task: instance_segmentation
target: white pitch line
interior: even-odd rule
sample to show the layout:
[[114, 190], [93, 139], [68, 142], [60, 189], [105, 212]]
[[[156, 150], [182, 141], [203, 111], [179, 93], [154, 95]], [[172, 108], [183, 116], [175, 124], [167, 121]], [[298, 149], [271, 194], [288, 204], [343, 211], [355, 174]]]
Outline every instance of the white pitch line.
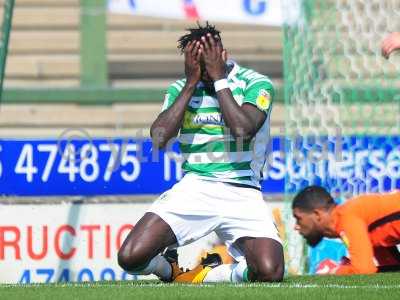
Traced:
[[[127, 287], [132, 288], [177, 288], [181, 287], [200, 288], [215, 288], [222, 285], [216, 284], [166, 284], [162, 283], [158, 284], [136, 284], [138, 283], [125, 284], [89, 283], [71, 283], [69, 284], [56, 284], [52, 285], [38, 284], [0, 284], [0, 289], [13, 288], [76, 288], [102, 288], [106, 287], [115, 288], [123, 288]], [[240, 283], [238, 284], [225, 284], [225, 287], [230, 288], [285, 288], [298, 289], [296, 288], [305, 289], [325, 288], [340, 289], [400, 289], [400, 285], [351, 285], [329, 284], [324, 284], [320, 285], [316, 284], [287, 284], [283, 283], [267, 284], [250, 284]]]

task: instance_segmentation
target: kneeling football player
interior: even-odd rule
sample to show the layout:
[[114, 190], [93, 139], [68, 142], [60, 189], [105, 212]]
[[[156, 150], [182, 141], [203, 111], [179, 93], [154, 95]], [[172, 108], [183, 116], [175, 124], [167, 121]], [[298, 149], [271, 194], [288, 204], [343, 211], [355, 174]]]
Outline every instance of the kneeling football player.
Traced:
[[[220, 32], [208, 24], [189, 29], [189, 33], [179, 38], [178, 45], [184, 55], [185, 78], [176, 81], [167, 90], [162, 111], [151, 126], [153, 149], [164, 148], [172, 138], [178, 135], [181, 153], [185, 160], [182, 167], [186, 174], [183, 179], [156, 200], [148, 211], [130, 232], [118, 253], [118, 262], [123, 269], [132, 274], [155, 274], [165, 281], [200, 282], [231, 281], [281, 281], [284, 273], [284, 260], [282, 244], [270, 210], [263, 198], [260, 182], [263, 178], [264, 167], [267, 162], [271, 112], [274, 93], [273, 85], [268, 77], [230, 61], [222, 43]], [[228, 248], [237, 263], [229, 265], [221, 265], [218, 256], [212, 255], [203, 260], [200, 266], [189, 272], [182, 274], [174, 258], [159, 254], [166, 248], [188, 244], [210, 233], [215, 232]]]

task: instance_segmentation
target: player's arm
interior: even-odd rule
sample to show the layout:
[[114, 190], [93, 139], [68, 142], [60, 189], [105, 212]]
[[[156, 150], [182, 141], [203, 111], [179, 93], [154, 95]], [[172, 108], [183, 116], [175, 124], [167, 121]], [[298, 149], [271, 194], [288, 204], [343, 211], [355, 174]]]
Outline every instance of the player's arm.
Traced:
[[266, 119], [266, 114], [251, 104], [245, 103], [241, 106], [239, 106], [233, 97], [232, 92], [228, 89], [223, 89], [216, 94], [219, 100], [219, 103], [223, 117], [226, 124], [230, 129], [232, 134], [235, 138], [241, 138], [245, 140], [251, 140], [264, 123]]
[[347, 264], [339, 266], [335, 273], [340, 275], [343, 274], [366, 274], [375, 273], [377, 269], [374, 263], [373, 248], [370, 240], [366, 223], [362, 220], [358, 218], [349, 216], [342, 219], [341, 225], [342, 233], [341, 237], [345, 244], [347, 244], [350, 258], [350, 262]]
[[388, 59], [391, 53], [396, 50], [400, 49], [400, 32], [394, 32], [387, 36], [383, 41], [381, 47], [382, 55], [387, 59]]
[[[228, 87], [217, 92], [217, 96], [222, 115], [226, 124], [230, 129], [232, 134], [235, 138], [241, 138], [246, 140], [250, 140], [255, 135], [266, 119], [266, 114], [253, 105], [244, 103], [241, 107], [238, 105]], [[213, 37], [209, 34], [207, 38], [203, 37], [203, 43], [201, 47], [207, 71], [210, 77], [215, 81], [225, 78], [225, 63], [222, 58], [223, 54], [222, 44], [216, 42]]]
[[159, 115], [153, 123], [150, 130], [150, 135], [151, 135], [154, 147], [159, 148], [164, 148], [167, 144], [169, 140], [177, 135], [181, 127], [186, 107], [190, 100], [195, 90], [201, 74], [199, 61], [201, 53], [199, 42], [189, 42], [184, 51], [185, 61], [185, 68], [186, 82], [179, 95], [175, 96], [173, 103], [169, 106], [168, 103], [170, 94], [168, 92], [166, 98], [167, 106], [165, 110]]

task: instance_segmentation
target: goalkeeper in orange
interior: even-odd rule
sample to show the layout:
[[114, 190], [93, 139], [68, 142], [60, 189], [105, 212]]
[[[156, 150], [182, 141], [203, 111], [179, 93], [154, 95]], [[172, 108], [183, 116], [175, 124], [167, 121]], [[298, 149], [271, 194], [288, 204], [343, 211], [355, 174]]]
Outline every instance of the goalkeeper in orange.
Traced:
[[340, 238], [348, 248], [349, 258], [344, 258], [340, 264], [330, 261], [317, 269], [318, 274], [367, 274], [382, 271], [400, 270], [400, 254], [396, 246], [400, 241], [400, 191], [380, 194], [364, 194], [348, 200], [342, 205], [337, 205], [330, 194], [323, 187], [309, 186], [296, 195], [292, 203], [293, 215], [296, 220], [295, 228], [307, 241], [310, 246], [316, 246], [324, 237], [331, 238]]

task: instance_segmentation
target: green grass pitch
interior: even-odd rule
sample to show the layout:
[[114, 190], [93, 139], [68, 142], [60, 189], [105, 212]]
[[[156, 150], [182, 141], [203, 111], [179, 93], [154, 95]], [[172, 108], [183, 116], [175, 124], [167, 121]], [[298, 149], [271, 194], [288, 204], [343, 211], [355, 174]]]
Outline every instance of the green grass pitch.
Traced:
[[139, 281], [84, 283], [58, 284], [0, 285], [0, 299], [50, 299], [54, 300], [75, 299], [113, 299], [117, 300], [128, 299], [226, 299], [244, 299], [248, 300], [257, 299], [303, 299], [307, 300], [322, 299], [341, 299], [364, 300], [368, 299], [389, 300], [400, 299], [400, 273], [388, 273], [384, 274], [357, 276], [295, 276], [286, 278], [283, 283], [265, 284], [254, 283], [250, 284], [207, 284], [201, 285], [167, 284], [154, 281]]

